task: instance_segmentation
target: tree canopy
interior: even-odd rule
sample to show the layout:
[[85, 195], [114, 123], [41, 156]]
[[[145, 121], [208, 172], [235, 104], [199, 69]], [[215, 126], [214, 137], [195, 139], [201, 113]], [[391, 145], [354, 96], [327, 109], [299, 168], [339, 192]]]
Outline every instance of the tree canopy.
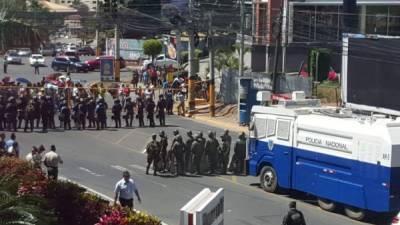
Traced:
[[152, 57], [152, 60], [154, 60], [154, 59], [157, 55], [161, 53], [162, 49], [162, 45], [160, 41], [156, 39], [149, 39], [145, 41], [143, 45], [144, 54], [148, 55]]

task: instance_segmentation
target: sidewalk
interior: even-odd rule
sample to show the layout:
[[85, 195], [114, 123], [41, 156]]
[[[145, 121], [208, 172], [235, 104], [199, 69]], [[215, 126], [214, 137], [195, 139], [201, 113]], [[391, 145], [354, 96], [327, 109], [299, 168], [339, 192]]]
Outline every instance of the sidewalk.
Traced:
[[218, 106], [219, 110], [216, 110], [215, 117], [211, 117], [207, 108], [208, 107], [203, 105], [195, 108], [201, 108], [189, 118], [197, 122], [198, 122], [213, 126], [218, 127], [222, 129], [228, 129], [234, 132], [243, 132], [248, 133], [248, 126], [240, 126], [237, 120], [237, 113], [235, 105], [229, 105], [225, 106], [221, 105]]

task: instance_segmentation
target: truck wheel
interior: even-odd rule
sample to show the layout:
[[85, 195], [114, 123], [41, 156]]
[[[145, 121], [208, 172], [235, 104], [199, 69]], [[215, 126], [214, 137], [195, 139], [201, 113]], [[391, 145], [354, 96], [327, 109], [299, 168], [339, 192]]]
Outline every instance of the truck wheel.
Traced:
[[317, 198], [319, 199], [317, 201], [320, 208], [327, 211], [332, 212], [336, 209], [336, 203], [332, 201], [325, 199], [321, 198]]
[[277, 191], [278, 190], [277, 177], [275, 170], [271, 167], [270, 166], [266, 166], [262, 168], [260, 178], [261, 187], [262, 187], [264, 191], [273, 193]]
[[362, 221], [365, 218], [366, 214], [365, 210], [350, 206], [345, 206], [344, 210], [346, 215], [350, 218], [358, 221]]

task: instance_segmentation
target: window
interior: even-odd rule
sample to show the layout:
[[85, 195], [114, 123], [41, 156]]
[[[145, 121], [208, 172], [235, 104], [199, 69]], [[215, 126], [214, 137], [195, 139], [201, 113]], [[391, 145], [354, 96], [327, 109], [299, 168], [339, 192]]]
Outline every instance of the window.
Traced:
[[278, 121], [277, 138], [280, 139], [285, 140], [289, 140], [290, 128], [290, 121], [280, 120]]
[[276, 125], [276, 120], [272, 119], [268, 119], [267, 122], [267, 137], [273, 136], [275, 135]]
[[265, 138], [266, 136], [266, 131], [267, 123], [265, 119], [261, 118], [255, 118], [254, 123], [255, 125], [254, 134], [256, 138]]
[[388, 6], [367, 6], [366, 15], [367, 15], [366, 20], [366, 33], [369, 34], [379, 34], [386, 35], [388, 30]]
[[389, 35], [398, 36], [400, 36], [400, 6], [389, 6]]

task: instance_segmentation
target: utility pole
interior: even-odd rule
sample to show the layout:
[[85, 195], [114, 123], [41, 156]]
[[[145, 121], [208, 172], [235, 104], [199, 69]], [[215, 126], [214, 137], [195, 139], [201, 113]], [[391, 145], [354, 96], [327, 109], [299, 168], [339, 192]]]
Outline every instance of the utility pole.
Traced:
[[[195, 109], [195, 104], [194, 83], [194, 48], [195, 50], [194, 41], [194, 32], [193, 27], [188, 28], [189, 44], [188, 49], [189, 55], [188, 53], [189, 69], [189, 78], [188, 87], [189, 111], [188, 109], [189, 116], [191, 116]], [[192, 10], [193, 4], [192, 0], [189, 0], [189, 6], [188, 4], [189, 10], [189, 17], [192, 22], [192, 26], [193, 25], [192, 16]]]
[[96, 47], [96, 57], [100, 56], [99, 41], [99, 29], [98, 16], [99, 4], [99, 0], [96, 0], [96, 12], [95, 16], [96, 20], [96, 29], [95, 33]]
[[240, 0], [240, 15], [241, 19], [240, 24], [241, 35], [240, 44], [240, 50], [239, 55], [240, 53], [239, 71], [239, 75], [240, 77], [244, 76], [244, 41], [245, 21], [244, 4], [244, 0]]
[[274, 68], [272, 78], [272, 93], [274, 94], [276, 91], [276, 81], [278, 66], [278, 58], [281, 35], [281, 31], [282, 27], [281, 25], [282, 17], [282, 6], [278, 16], [275, 20], [274, 29], [273, 28], [275, 39], [275, 43], [274, 62]]
[[114, 73], [115, 77], [115, 81], [118, 82], [120, 81], [120, 47], [119, 30], [118, 24], [116, 21], [115, 24], [115, 58]]
[[282, 28], [281, 34], [282, 38], [282, 74], [286, 73], [285, 72], [286, 64], [286, 58], [287, 40], [287, 29], [288, 31], [287, 23], [288, 23], [287, 21], [289, 9], [288, 8], [288, 0], [283, 0], [283, 9]]
[[237, 98], [237, 108], [238, 118], [240, 118], [240, 96], [239, 91], [241, 88], [240, 82], [240, 78], [244, 76], [244, 24], [245, 15], [244, 12], [244, 0], [240, 0], [240, 32], [241, 30], [240, 39], [239, 59], [239, 77], [238, 81]]
[[210, 103], [209, 107], [210, 111], [210, 115], [211, 117], [215, 117], [215, 79], [214, 60], [214, 52], [213, 39], [213, 35], [212, 20], [213, 12], [209, 13], [209, 18], [208, 37], [208, 42], [209, 58], [210, 78]]

